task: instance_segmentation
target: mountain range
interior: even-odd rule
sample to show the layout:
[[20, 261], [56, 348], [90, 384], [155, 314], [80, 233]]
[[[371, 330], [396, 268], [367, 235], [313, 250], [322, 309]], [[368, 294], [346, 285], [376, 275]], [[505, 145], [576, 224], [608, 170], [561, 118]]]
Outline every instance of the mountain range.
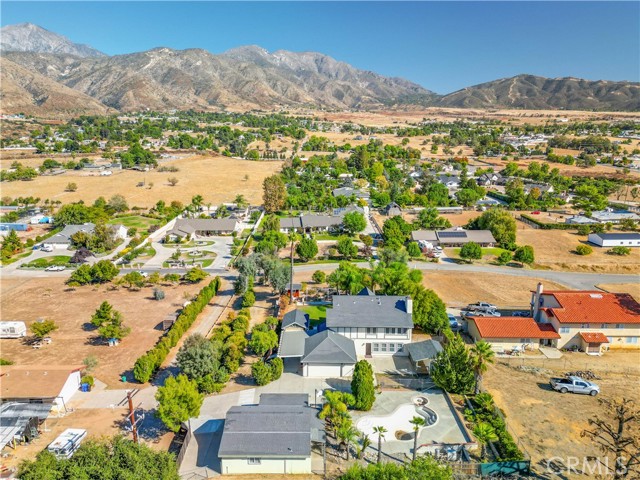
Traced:
[[311, 52], [269, 51], [257, 46], [243, 46], [216, 55], [201, 49], [178, 50], [159, 48], [137, 53], [109, 56], [89, 46], [76, 44], [64, 37], [32, 24], [4, 26], [0, 31], [2, 108], [5, 113], [22, 112], [38, 115], [55, 114], [61, 115], [95, 114], [118, 111], [189, 109], [208, 110], [230, 109], [237, 110], [300, 107], [332, 109], [376, 109], [390, 107], [438, 106], [443, 107], [485, 108], [624, 110], [640, 110], [640, 84], [629, 82], [591, 81], [572, 78], [554, 79], [525, 75], [480, 84], [445, 95], [439, 95], [413, 82], [358, 69], [320, 53]]

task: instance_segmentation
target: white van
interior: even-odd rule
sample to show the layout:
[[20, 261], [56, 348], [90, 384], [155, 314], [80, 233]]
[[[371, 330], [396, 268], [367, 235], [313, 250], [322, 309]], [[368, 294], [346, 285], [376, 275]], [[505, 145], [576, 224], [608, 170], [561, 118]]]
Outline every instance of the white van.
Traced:
[[87, 435], [87, 431], [84, 429], [66, 429], [63, 433], [54, 440], [48, 447], [48, 451], [55, 455], [59, 459], [66, 458], [70, 458], [80, 446], [81, 443]]

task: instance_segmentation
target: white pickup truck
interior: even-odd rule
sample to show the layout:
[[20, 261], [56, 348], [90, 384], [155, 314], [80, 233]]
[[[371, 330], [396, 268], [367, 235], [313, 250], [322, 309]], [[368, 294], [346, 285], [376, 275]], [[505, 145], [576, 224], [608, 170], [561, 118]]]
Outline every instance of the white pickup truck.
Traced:
[[567, 393], [569, 392], [583, 394], [587, 394], [595, 397], [600, 391], [600, 386], [576, 376], [570, 376], [566, 378], [553, 378], [549, 381], [552, 388], [562, 393]]

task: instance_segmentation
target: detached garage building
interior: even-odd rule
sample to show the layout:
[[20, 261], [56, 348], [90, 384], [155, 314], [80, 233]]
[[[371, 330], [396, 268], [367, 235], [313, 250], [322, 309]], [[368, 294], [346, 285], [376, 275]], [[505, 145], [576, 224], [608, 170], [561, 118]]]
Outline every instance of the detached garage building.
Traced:
[[0, 371], [0, 403], [11, 402], [48, 404], [62, 411], [66, 410], [66, 405], [74, 394], [80, 389], [81, 367], [59, 367], [11, 366], [5, 367]]
[[640, 247], [640, 233], [593, 233], [588, 236], [588, 241], [591, 243], [601, 247], [614, 247], [618, 246], [631, 247]]

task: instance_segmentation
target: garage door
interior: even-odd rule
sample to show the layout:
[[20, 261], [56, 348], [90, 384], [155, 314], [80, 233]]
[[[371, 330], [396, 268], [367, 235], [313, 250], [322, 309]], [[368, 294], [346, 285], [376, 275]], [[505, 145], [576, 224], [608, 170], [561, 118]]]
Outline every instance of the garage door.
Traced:
[[340, 365], [308, 365], [307, 376], [314, 377], [341, 377], [341, 369]]

